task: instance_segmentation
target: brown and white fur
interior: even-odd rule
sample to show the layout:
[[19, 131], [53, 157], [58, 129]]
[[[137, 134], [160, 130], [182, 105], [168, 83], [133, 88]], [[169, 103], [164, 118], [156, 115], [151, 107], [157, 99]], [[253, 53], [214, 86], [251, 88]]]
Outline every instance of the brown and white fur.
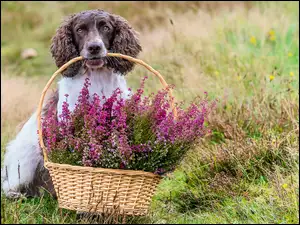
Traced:
[[[79, 93], [82, 88], [86, 77], [89, 77], [91, 85], [89, 88], [91, 95], [95, 93], [109, 97], [116, 88], [120, 88], [125, 99], [129, 93], [124, 75], [132, 70], [134, 65], [127, 60], [109, 57], [106, 57], [107, 52], [115, 52], [136, 57], [142, 49], [136, 33], [126, 20], [119, 16], [100, 10], [88, 10], [69, 16], [58, 29], [55, 35], [52, 39], [51, 52], [57, 66], [60, 67], [71, 59], [78, 56], [83, 56], [85, 60], [77, 62], [72, 65], [62, 73], [63, 77], [58, 83], [58, 89], [43, 106], [43, 114], [46, 113], [50, 106], [56, 106], [58, 116], [62, 110], [62, 104], [65, 99], [65, 94], [69, 94], [68, 101], [70, 111], [74, 109]], [[1, 170], [1, 186], [5, 195], [10, 198], [17, 198], [23, 194], [29, 196], [39, 196], [39, 187], [43, 187], [55, 196], [52, 182], [47, 170], [43, 167], [43, 156], [38, 141], [36, 111], [25, 124], [14, 140], [10, 141], [6, 147], [4, 159], [4, 164]]]

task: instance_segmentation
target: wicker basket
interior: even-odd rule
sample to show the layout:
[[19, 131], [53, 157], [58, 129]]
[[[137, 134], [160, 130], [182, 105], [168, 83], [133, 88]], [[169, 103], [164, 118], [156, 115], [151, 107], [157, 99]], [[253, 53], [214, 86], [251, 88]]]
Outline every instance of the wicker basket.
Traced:
[[[131, 215], [145, 215], [149, 207], [153, 195], [160, 181], [161, 177], [152, 173], [141, 171], [97, 168], [77, 166], [73, 166], [65, 164], [59, 164], [48, 161], [47, 151], [42, 138], [41, 119], [41, 113], [45, 95], [55, 77], [70, 65], [75, 62], [84, 59], [81, 57], [76, 57], [65, 64], [54, 73], [43, 90], [38, 109], [38, 128], [40, 145], [43, 151], [44, 157], [44, 166], [48, 169], [53, 182], [58, 199], [59, 207], [62, 208], [86, 212], [100, 212], [104, 213], [113, 210], [118, 209], [120, 214]], [[128, 56], [115, 53], [109, 53], [108, 56], [125, 58], [126, 59], [142, 65], [159, 77], [160, 80], [164, 87], [169, 87], [160, 74], [151, 67], [142, 61]], [[174, 115], [176, 118], [177, 114], [174, 104], [171, 89], [169, 89], [169, 93]]]

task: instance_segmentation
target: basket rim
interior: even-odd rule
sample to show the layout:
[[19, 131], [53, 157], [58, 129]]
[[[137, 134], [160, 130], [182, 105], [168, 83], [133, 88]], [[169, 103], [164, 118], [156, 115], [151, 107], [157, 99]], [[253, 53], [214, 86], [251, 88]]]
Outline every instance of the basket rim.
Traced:
[[95, 167], [77, 166], [66, 164], [54, 163], [49, 161], [47, 161], [44, 165], [48, 170], [48, 166], [53, 167], [76, 171], [80, 170], [83, 171], [93, 172], [98, 173], [96, 172], [115, 174], [122, 175], [137, 176], [141, 175], [144, 176], [162, 179], [162, 176], [155, 174], [151, 172], [146, 172], [142, 170], [132, 170], [112, 169], [107, 168]]

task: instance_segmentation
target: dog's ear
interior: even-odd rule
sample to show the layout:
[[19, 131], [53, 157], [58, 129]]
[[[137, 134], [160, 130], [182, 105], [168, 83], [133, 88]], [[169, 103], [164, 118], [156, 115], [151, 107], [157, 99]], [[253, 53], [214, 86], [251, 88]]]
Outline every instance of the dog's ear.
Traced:
[[[52, 39], [52, 43], [50, 49], [53, 57], [58, 68], [59, 67], [60, 67], [67, 62], [73, 58], [79, 56], [79, 53], [74, 42], [72, 32], [72, 22], [76, 14], [73, 14], [67, 18], [57, 30], [55, 35]], [[64, 71], [62, 73], [63, 76], [68, 77], [72, 77], [76, 75], [79, 69], [82, 65], [82, 61], [78, 61], [70, 66]]]
[[[115, 25], [114, 35], [111, 47], [108, 52], [120, 53], [126, 55], [132, 56], [133, 57], [137, 57], [137, 56], [142, 49], [139, 40], [135, 31], [124, 18], [121, 17], [116, 15], [112, 15]], [[108, 57], [108, 67], [112, 68], [116, 71], [124, 75], [132, 70], [135, 64], [127, 60], [113, 57]]]

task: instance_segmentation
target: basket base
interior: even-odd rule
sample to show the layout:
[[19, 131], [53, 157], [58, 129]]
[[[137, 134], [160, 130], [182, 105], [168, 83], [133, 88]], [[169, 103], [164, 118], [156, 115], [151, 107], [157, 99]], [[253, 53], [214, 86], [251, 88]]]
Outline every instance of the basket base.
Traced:
[[111, 215], [119, 215], [138, 216], [143, 216], [147, 214], [148, 212], [148, 210], [144, 209], [131, 209], [125, 208], [116, 204], [114, 206], [100, 205], [100, 204], [96, 206], [97, 205], [91, 206], [92, 205], [86, 206], [79, 206], [77, 207], [73, 205], [72, 207], [64, 205], [65, 204], [59, 204], [59, 208], [63, 208], [65, 209], [77, 211], [77, 214], [87, 214], [94, 215], [100, 214]]
[[54, 185], [58, 200], [59, 207], [71, 210], [86, 212], [103, 213], [113, 213], [117, 211], [119, 214], [130, 215], [143, 215], [147, 214], [150, 203], [161, 177], [148, 172], [140, 171], [119, 170], [99, 168], [93, 168], [67, 165], [63, 164], [49, 163], [48, 161], [47, 166]]

